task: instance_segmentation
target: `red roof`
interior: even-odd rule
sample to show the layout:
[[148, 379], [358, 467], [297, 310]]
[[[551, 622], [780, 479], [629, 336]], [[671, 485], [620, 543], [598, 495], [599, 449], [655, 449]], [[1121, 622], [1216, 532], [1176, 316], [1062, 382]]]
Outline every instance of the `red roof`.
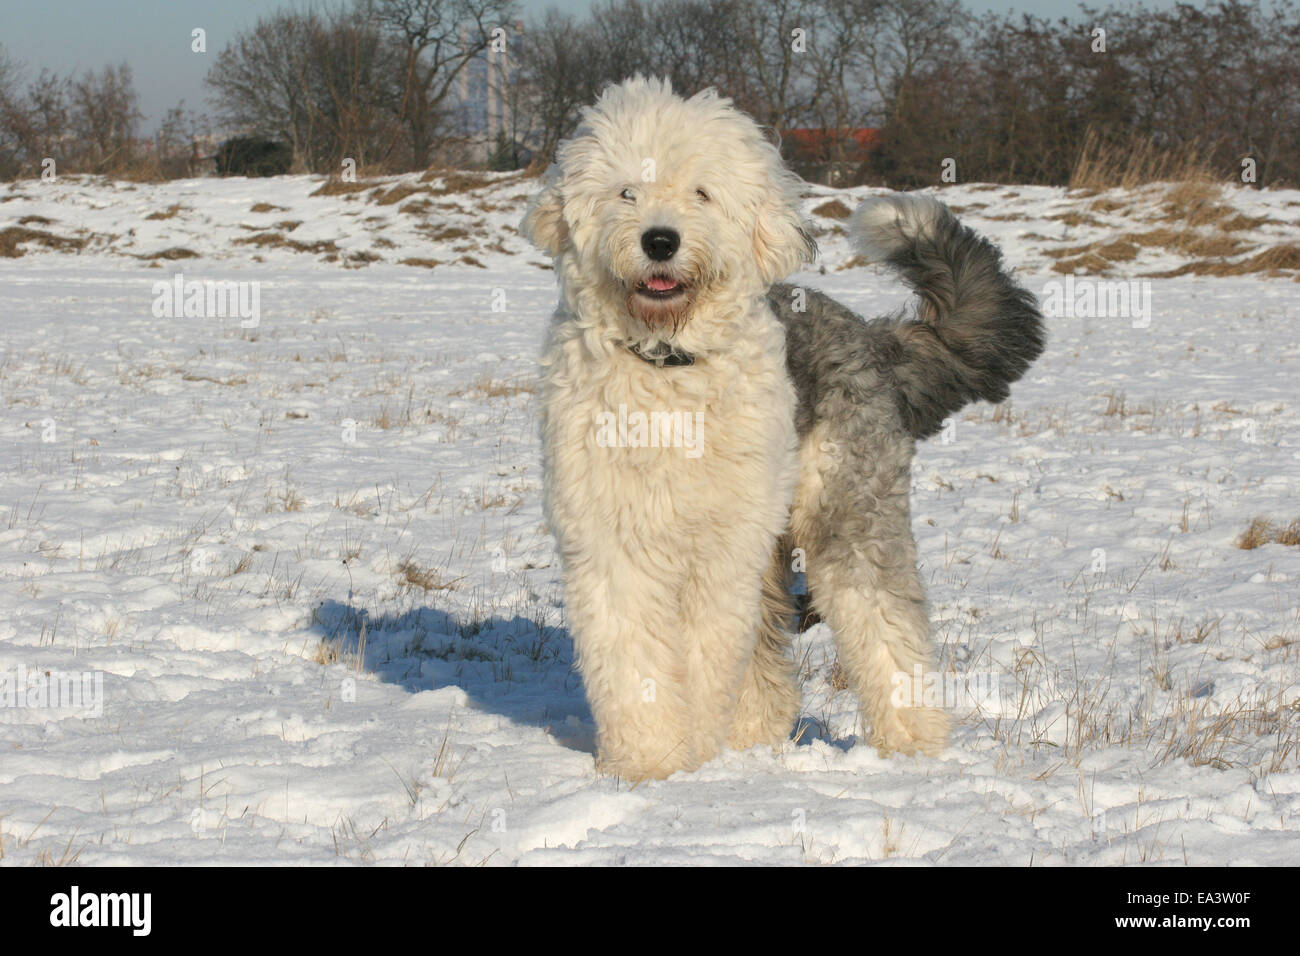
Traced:
[[784, 140], [791, 143], [798, 156], [809, 158], [829, 158], [839, 147], [843, 148], [850, 159], [863, 159], [879, 141], [879, 130], [873, 128], [817, 129], [785, 129], [782, 134]]

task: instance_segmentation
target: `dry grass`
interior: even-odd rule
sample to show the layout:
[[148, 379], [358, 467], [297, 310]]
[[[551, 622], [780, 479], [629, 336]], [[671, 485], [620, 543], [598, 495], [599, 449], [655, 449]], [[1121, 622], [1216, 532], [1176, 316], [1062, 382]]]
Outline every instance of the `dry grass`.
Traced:
[[259, 247], [286, 248], [299, 252], [318, 254], [323, 253], [338, 253], [338, 248], [334, 240], [320, 240], [313, 242], [305, 242], [289, 239], [279, 232], [264, 232], [251, 236], [232, 240], [235, 245], [251, 245]]
[[164, 211], [154, 212], [145, 217], [146, 220], [166, 220], [174, 218], [185, 208], [180, 204], [173, 204]]
[[157, 252], [137, 255], [136, 257], [145, 260], [163, 260], [172, 261], [186, 259], [199, 258], [201, 253], [182, 247], [171, 247]]
[[1207, 233], [1191, 229], [1160, 227], [1139, 233], [1125, 233], [1116, 238], [1070, 247], [1044, 250], [1044, 255], [1057, 261], [1052, 270], [1066, 274], [1095, 274], [1108, 272], [1112, 264], [1132, 262], [1141, 258], [1142, 250], [1154, 248], [1197, 260], [1168, 271], [1144, 274], [1155, 278], [1189, 274], [1206, 275], [1235, 275], [1300, 268], [1300, 247], [1289, 245], [1278, 246], [1262, 251], [1247, 259], [1231, 262], [1227, 260], [1250, 251], [1253, 245], [1228, 235], [1224, 230]]
[[426, 228], [416, 227], [432, 241], [437, 242], [451, 242], [470, 238], [470, 233], [464, 228], [453, 226], [431, 226]]
[[1228, 257], [1237, 255], [1251, 247], [1229, 236], [1219, 234], [1205, 235], [1191, 231], [1160, 228], [1143, 233], [1131, 235], [1124, 237], [1139, 245], [1145, 247], [1160, 247], [1182, 255], [1194, 256], [1198, 258], [1215, 257]]
[[1162, 209], [1164, 218], [1193, 226], [1210, 225], [1226, 218], [1234, 211], [1219, 201], [1222, 197], [1222, 187], [1216, 183], [1205, 181], [1189, 181], [1176, 184], [1167, 191]]
[[267, 213], [275, 211], [288, 211], [288, 207], [284, 207], [264, 202], [259, 202], [250, 207], [250, 211], [254, 213]]
[[422, 193], [429, 194], [433, 192], [427, 186], [419, 186], [406, 183], [398, 183], [388, 190], [377, 194], [376, 203], [381, 206], [395, 204], [413, 195]]
[[455, 397], [468, 396], [479, 398], [513, 397], [522, 394], [535, 394], [538, 386], [534, 381], [520, 378], [498, 380], [487, 374], [483, 374], [474, 379], [468, 386], [452, 390], [450, 394]]
[[400, 260], [400, 264], [431, 269], [441, 264], [440, 260], [428, 258], [405, 258]]
[[491, 185], [492, 181], [485, 176], [453, 170], [438, 168], [430, 168], [421, 175], [420, 181], [426, 183], [441, 180], [441, 185], [436, 188], [428, 190], [432, 195], [444, 195], [469, 192]]
[[26, 251], [21, 247], [27, 243], [36, 243], [46, 248], [58, 251], [79, 251], [86, 245], [87, 240], [59, 236], [49, 232], [17, 226], [0, 230], [0, 258], [17, 258], [23, 256]]
[[1223, 220], [1218, 223], [1218, 228], [1226, 232], [1256, 229], [1265, 225], [1288, 225], [1284, 222], [1266, 217], [1250, 217], [1243, 214], [1238, 214]]
[[1070, 227], [1077, 227], [1081, 225], [1094, 226], [1102, 226], [1103, 224], [1094, 217], [1074, 211], [1068, 211], [1045, 217], [1050, 221], [1059, 221]]
[[1241, 550], [1253, 550], [1267, 544], [1278, 544], [1286, 546], [1300, 546], [1300, 519], [1293, 520], [1288, 525], [1281, 525], [1263, 517], [1256, 517], [1234, 543]]
[[1202, 276], [1232, 276], [1265, 273], [1272, 275], [1282, 275], [1284, 270], [1291, 271], [1300, 270], [1300, 244], [1286, 244], [1264, 250], [1246, 259], [1232, 262], [1201, 260], [1185, 264], [1174, 269], [1143, 274], [1152, 278], [1167, 278], [1191, 274]]
[[832, 199], [816, 207], [812, 210], [813, 214], [827, 218], [839, 220], [847, 219], [852, 214], [852, 210], [846, 205], [838, 199]]
[[231, 376], [224, 379], [192, 372], [184, 372], [181, 377], [183, 381], [192, 382], [202, 382], [230, 387], [235, 387], [248, 384], [249, 380], [246, 376]]
[[1129, 208], [1129, 203], [1107, 198], [1103, 198], [1095, 200], [1087, 207], [1093, 211], [1105, 213], [1116, 212], [1123, 212]]
[[117, 180], [134, 183], [157, 183], [166, 182], [176, 177], [167, 172], [156, 158], [151, 158], [130, 163], [112, 171], [111, 177]]
[[1098, 254], [1090, 252], [1075, 258], [1061, 259], [1052, 265], [1052, 270], [1058, 274], [1075, 275], [1085, 275], [1106, 274], [1110, 269], [1110, 263]]
[[1138, 247], [1132, 242], [1124, 238], [1098, 246], [1095, 250], [1096, 254], [1111, 262], [1124, 262], [1133, 260], [1138, 254]]
[[348, 195], [358, 193], [379, 185], [379, 184], [372, 180], [359, 179], [354, 181], [347, 181], [335, 178], [329, 178], [317, 189], [308, 195], [313, 196], [327, 196]]
[[423, 567], [408, 558], [400, 564], [397, 570], [399, 582], [409, 588], [418, 588], [425, 592], [453, 589], [459, 579], [445, 580], [436, 569]]
[[1108, 142], [1093, 130], [1089, 130], [1069, 181], [1070, 189], [1089, 189], [1104, 190], [1118, 187], [1128, 189], [1153, 182], [1202, 183], [1213, 182], [1218, 178], [1206, 159], [1208, 152], [1195, 142], [1170, 149], [1159, 147], [1150, 138], [1137, 136], [1120, 143]]

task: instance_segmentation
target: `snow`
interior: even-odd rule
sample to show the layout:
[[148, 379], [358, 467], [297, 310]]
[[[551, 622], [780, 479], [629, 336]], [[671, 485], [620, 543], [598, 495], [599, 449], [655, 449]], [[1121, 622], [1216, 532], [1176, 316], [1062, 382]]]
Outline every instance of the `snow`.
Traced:
[[[0, 259], [0, 445], [4, 478], [0, 506], [0, 682], [41, 683], [46, 672], [100, 676], [103, 709], [0, 706], [0, 861], [5, 863], [762, 864], [904, 862], [942, 865], [1291, 864], [1300, 854], [1300, 548], [1275, 543], [1243, 551], [1234, 542], [1257, 515], [1285, 524], [1300, 517], [1300, 329], [1295, 274], [1151, 278], [1149, 325], [1122, 317], [1053, 316], [1049, 349], [1003, 407], [973, 406], [917, 452], [912, 515], [945, 671], [984, 693], [959, 695], [953, 744], [940, 758], [883, 758], [856, 738], [856, 701], [838, 685], [831, 634], [820, 624], [797, 639], [808, 732], [785, 752], [727, 753], [693, 773], [636, 785], [594, 773], [592, 724], [565, 631], [555, 550], [541, 520], [534, 369], [555, 277], [513, 230], [533, 183], [504, 175], [468, 192], [406, 176], [348, 195], [314, 196], [320, 179], [206, 180], [141, 186], [76, 178], [0, 190], [0, 234], [14, 226], [87, 242], [78, 254], [24, 242], [22, 257]], [[1153, 227], [1164, 198], [1158, 188], [1102, 194], [1117, 206], [1045, 188], [950, 186], [941, 195], [999, 243], [1029, 289], [1046, 295], [1058, 251]], [[870, 316], [903, 303], [902, 287], [875, 268], [857, 268], [836, 221], [820, 217], [824, 270], [797, 276]], [[261, 317], [156, 317], [154, 283], [184, 279], [259, 283]], [[1263, 224], [1233, 234], [1256, 249], [1295, 235], [1300, 193], [1238, 191], [1223, 200]], [[1110, 272], [1127, 280], [1192, 261], [1162, 247]], [[280, 235], [323, 251], [234, 243], [294, 220]], [[433, 191], [379, 204], [395, 183]], [[857, 198], [810, 187], [807, 213], [832, 197]], [[149, 258], [178, 247], [196, 255], [172, 261]]]

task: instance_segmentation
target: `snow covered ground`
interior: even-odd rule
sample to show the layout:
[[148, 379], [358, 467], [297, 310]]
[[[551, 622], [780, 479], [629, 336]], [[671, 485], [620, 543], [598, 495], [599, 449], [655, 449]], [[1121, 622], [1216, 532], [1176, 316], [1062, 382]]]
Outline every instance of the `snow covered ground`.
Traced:
[[[1300, 520], [1300, 259], [1295, 258], [1300, 192], [1145, 191], [1083, 195], [1030, 187], [949, 186], [941, 195], [1002, 245], [1027, 286], [1055, 302], [1049, 349], [1004, 406], [968, 408], [945, 435], [921, 445], [914, 473], [914, 521], [945, 671], [958, 686], [954, 742], [942, 758], [882, 758], [855, 738], [855, 701], [843, 688], [824, 624], [797, 640], [809, 733], [787, 752], [728, 753], [694, 773], [636, 786], [594, 773], [591, 722], [565, 630], [554, 548], [541, 520], [534, 370], [554, 277], [514, 231], [529, 180], [403, 177], [317, 197], [320, 179], [127, 184], [81, 179], [0, 188], [0, 862], [9, 863], [655, 863], [1208, 864], [1295, 863], [1300, 850], [1300, 546], [1237, 547], [1253, 519]], [[830, 200], [860, 197], [811, 188], [806, 211], [822, 227], [823, 270], [798, 277], [870, 315], [898, 306], [904, 291], [876, 268], [855, 268]], [[167, 315], [177, 272], [187, 281], [243, 282], [245, 315]], [[1090, 281], [1064, 282], [1074, 271], [1137, 281], [1129, 315], [1069, 307]], [[67, 705], [68, 674], [84, 697]]]

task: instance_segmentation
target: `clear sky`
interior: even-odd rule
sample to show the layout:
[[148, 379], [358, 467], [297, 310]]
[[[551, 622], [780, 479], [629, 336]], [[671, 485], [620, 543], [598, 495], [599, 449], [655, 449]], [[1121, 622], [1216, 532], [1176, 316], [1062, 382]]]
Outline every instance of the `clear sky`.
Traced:
[[[314, 5], [302, 0], [81, 0], [0, 0], [0, 43], [11, 56], [26, 64], [30, 75], [44, 66], [65, 74], [125, 61], [132, 66], [146, 119], [142, 130], [151, 131], [167, 109], [183, 99], [195, 112], [209, 112], [203, 80], [210, 64], [233, 34], [253, 24], [259, 16], [287, 6]], [[1053, 18], [1078, 11], [1078, 0], [967, 0], [967, 7], [975, 12], [1016, 10]], [[579, 14], [590, 8], [591, 0], [520, 0], [526, 18], [552, 6]], [[205, 28], [207, 35], [207, 55], [191, 53], [191, 32], [195, 27]], [[1172, 6], [1175, 0], [1148, 0], [1147, 6]], [[1106, 0], [1097, 0], [1096, 5], [1107, 6]]]

